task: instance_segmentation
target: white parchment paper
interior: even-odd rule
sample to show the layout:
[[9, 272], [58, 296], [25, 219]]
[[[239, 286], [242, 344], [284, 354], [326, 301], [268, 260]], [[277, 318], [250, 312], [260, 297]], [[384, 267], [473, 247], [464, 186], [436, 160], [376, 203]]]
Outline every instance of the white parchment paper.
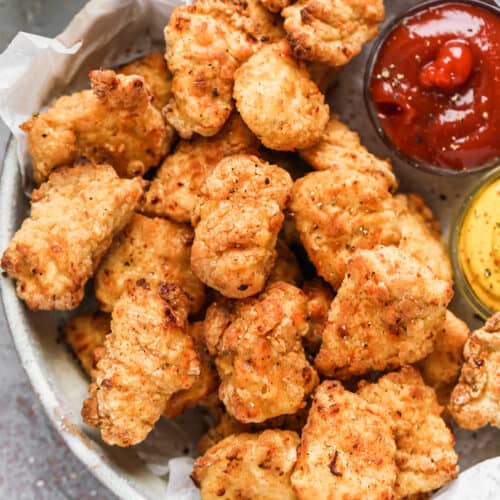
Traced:
[[[28, 185], [30, 180], [30, 168], [26, 137], [19, 128], [20, 124], [61, 94], [88, 87], [87, 71], [99, 67], [114, 67], [154, 50], [164, 51], [163, 30], [174, 7], [185, 2], [173, 0], [92, 0], [75, 17], [64, 32], [54, 39], [20, 32], [0, 56], [0, 116], [16, 138], [19, 166]], [[200, 496], [189, 477], [191, 471], [196, 440], [203, 430], [202, 415], [196, 412], [189, 413], [173, 422], [162, 420], [144, 443], [136, 447], [138, 455], [154, 473], [168, 480], [166, 499], [171, 500], [198, 500]], [[472, 433], [455, 428], [462, 472], [457, 480], [433, 496], [438, 500], [491, 500], [500, 498], [500, 430], [488, 428]], [[363, 77], [368, 48], [340, 73], [337, 86], [329, 97], [330, 106], [354, 129], [360, 133], [365, 144], [372, 151], [383, 156], [390, 156], [371, 126], [363, 102]], [[465, 185], [463, 179], [441, 178], [413, 170], [399, 164], [397, 158], [392, 158], [402, 189], [418, 191], [435, 211], [446, 234], [456, 205], [474, 177], [469, 177]], [[386, 0], [387, 22], [405, 9], [416, 5], [414, 0]], [[478, 322], [458, 296], [454, 301], [452, 309], [472, 327], [478, 326]]]

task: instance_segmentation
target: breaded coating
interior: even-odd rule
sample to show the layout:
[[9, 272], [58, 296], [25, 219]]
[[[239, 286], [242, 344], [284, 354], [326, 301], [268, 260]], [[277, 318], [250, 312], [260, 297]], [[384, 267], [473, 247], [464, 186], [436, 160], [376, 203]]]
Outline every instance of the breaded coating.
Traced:
[[43, 182], [55, 168], [66, 165], [71, 165], [78, 157], [84, 157], [96, 163], [108, 163], [113, 166], [119, 175], [123, 177], [141, 176], [151, 167], [157, 165], [169, 149], [172, 139], [172, 131], [166, 125], [161, 114], [151, 102], [151, 96], [143, 78], [137, 75], [128, 76], [117, 74], [110, 70], [96, 70], [89, 73], [92, 89], [61, 97], [53, 103], [47, 112], [34, 115], [20, 127], [28, 134], [29, 150], [32, 157], [33, 177], [37, 183]]
[[115, 305], [112, 315], [111, 332], [106, 338], [104, 345], [95, 352], [96, 368], [93, 372], [93, 381], [89, 388], [90, 397], [83, 403], [82, 416], [86, 423], [100, 429], [102, 438], [107, 444], [128, 447], [144, 440], [165, 409], [167, 401], [178, 391], [190, 388], [196, 381], [200, 373], [200, 364], [191, 338], [187, 332], [187, 299], [176, 285], [163, 285], [160, 290], [151, 289], [146, 282], [124, 292]]
[[31, 214], [17, 231], [2, 257], [1, 266], [8, 276], [17, 280], [16, 294], [33, 310], [75, 309], [83, 298], [85, 284], [97, 267], [101, 258], [111, 244], [113, 236], [128, 223], [143, 193], [143, 181], [137, 178], [132, 180], [120, 179], [111, 166], [81, 163], [73, 167], [64, 167], [51, 174], [49, 180], [31, 193]]
[[368, 174], [372, 173], [378, 175], [384, 176], [392, 192], [397, 186], [397, 182], [392, 170], [392, 166], [388, 161], [380, 159], [373, 155], [362, 145], [358, 134], [350, 129], [343, 123], [339, 119], [336, 115], [332, 115], [323, 133], [321, 140], [313, 146], [299, 151], [299, 155], [306, 161], [316, 170], [325, 170], [338, 167], [346, 169], [353, 168], [360, 170]]
[[376, 370], [394, 369], [408, 363], [413, 363], [422, 359], [432, 352], [435, 338], [445, 319], [446, 308], [453, 294], [451, 285], [447, 282], [437, 279], [427, 267], [396, 247], [379, 247], [374, 250], [359, 250], [350, 261], [347, 274], [332, 303], [320, 351], [315, 361], [317, 369], [323, 374], [342, 379]]
[[395, 489], [396, 498], [404, 498], [416, 494], [430, 492], [442, 486], [456, 477], [458, 473], [458, 458], [453, 448], [454, 437], [441, 416], [442, 408], [438, 403], [433, 389], [425, 385], [418, 371], [413, 367], [405, 366], [398, 372], [390, 373], [380, 378], [376, 384], [360, 383], [359, 395], [370, 403], [378, 404], [383, 407], [386, 413], [394, 422], [397, 451], [396, 460], [398, 471]]
[[352, 500], [392, 500], [397, 471], [395, 461], [396, 448], [393, 433], [392, 421], [382, 408], [374, 404], [369, 404], [357, 395], [346, 390], [336, 381], [325, 381], [316, 390], [307, 423], [303, 430], [298, 455], [297, 463], [291, 478], [292, 484], [299, 500], [310, 500], [315, 498], [323, 500], [347, 499]]
[[205, 337], [209, 351], [216, 356], [215, 362], [221, 381], [219, 396], [229, 413], [241, 422], [261, 422], [280, 415], [295, 413], [305, 406], [305, 399], [319, 381], [316, 373], [306, 360], [301, 341], [308, 328], [306, 313], [307, 300], [303, 292], [291, 285], [283, 282], [273, 282], [258, 297], [237, 301], [224, 300], [210, 305], [205, 320]]
[[470, 332], [467, 324], [455, 316], [451, 311], [447, 311], [445, 321], [438, 330], [435, 340], [433, 351], [423, 360], [418, 365], [426, 384], [434, 388], [438, 398], [439, 403], [444, 406], [448, 404], [451, 392], [458, 379], [461, 367], [463, 363], [463, 349]]
[[284, 8], [292, 3], [293, 0], [260, 0], [263, 6], [271, 12], [279, 12]]
[[208, 449], [227, 437], [234, 434], [240, 434], [244, 432], [251, 433], [260, 432], [267, 429], [281, 429], [300, 433], [306, 422], [308, 414], [308, 408], [306, 407], [294, 414], [288, 415], [284, 415], [270, 419], [260, 423], [242, 423], [224, 411], [219, 420], [215, 426], [210, 428], [200, 439], [197, 444], [197, 449], [203, 455]]
[[199, 207], [197, 218], [192, 221], [195, 226], [195, 236], [192, 248], [191, 263], [194, 273], [205, 283], [227, 297], [242, 298], [254, 295], [263, 289], [274, 264], [276, 253], [275, 246], [284, 218], [283, 211], [290, 198], [292, 183], [290, 176], [285, 170], [267, 163], [254, 156], [248, 155], [233, 155], [222, 160], [207, 179], [202, 188], [202, 202]]
[[193, 239], [193, 231], [190, 226], [173, 222], [159, 218], [151, 218], [135, 213], [130, 222], [114, 240], [108, 252], [102, 260], [97, 271], [94, 284], [96, 296], [102, 310], [111, 312], [115, 304], [124, 291], [135, 286], [137, 280], [146, 280], [152, 288], [162, 283], [175, 283], [182, 289], [189, 302], [189, 313], [195, 313], [201, 309], [205, 301], [205, 287], [192, 271], [190, 265], [191, 246]]
[[449, 409], [454, 419], [460, 427], [467, 429], [477, 429], [488, 424], [500, 428], [500, 313], [496, 313], [486, 323], [484, 327], [473, 332], [466, 342], [463, 353], [465, 362], [461, 370], [459, 382], [454, 389], [451, 396]]
[[200, 190], [207, 177], [211, 174], [214, 168], [224, 157], [239, 153], [254, 153], [257, 149], [258, 141], [235, 111], [219, 133], [212, 138], [194, 137], [191, 141], [181, 140], [176, 147], [175, 152], [167, 157], [158, 171], [146, 194], [145, 201], [141, 208], [144, 213], [155, 216], [166, 217], [178, 222], [190, 222], [196, 207], [200, 200]]
[[188, 331], [194, 342], [194, 346], [200, 362], [200, 372], [193, 385], [189, 388], [174, 394], [168, 401], [163, 416], [170, 418], [180, 415], [188, 408], [193, 407], [212, 394], [216, 393], [219, 383], [218, 376], [212, 359], [205, 345], [203, 321], [199, 321], [189, 325]]
[[235, 72], [234, 94], [236, 106], [244, 121], [267, 148], [284, 151], [292, 151], [296, 149], [310, 147], [321, 139], [321, 135], [328, 121], [329, 108], [325, 101], [324, 96], [310, 77], [304, 64], [296, 62], [291, 55], [288, 43], [283, 41], [264, 46]]
[[295, 182], [292, 201], [290, 205], [301, 240], [319, 275], [337, 289], [344, 278], [349, 260], [358, 249], [371, 249], [379, 245], [398, 245], [401, 234], [390, 189], [392, 186], [385, 175], [340, 165], [336, 168], [311, 173]]
[[151, 94], [151, 103], [161, 112], [163, 107], [167, 105], [172, 95], [171, 88], [171, 82], [172, 76], [169, 71], [165, 60], [162, 54], [158, 53], [152, 53], [144, 57], [135, 60], [128, 64], [121, 67], [116, 71], [120, 74], [129, 75], [137, 75], [142, 76]]
[[399, 208], [399, 217], [401, 232], [400, 248], [410, 254], [425, 265], [429, 267], [437, 278], [451, 282], [453, 281], [452, 270], [448, 252], [441, 235], [441, 231], [439, 223], [434, 218], [432, 212], [421, 197], [417, 194], [400, 194], [395, 196], [395, 200]]
[[262, 43], [271, 42], [284, 36], [281, 18], [267, 11], [258, 0], [197, 0], [194, 5], [175, 7], [165, 30], [166, 48], [166, 57], [169, 68], [173, 75], [172, 86], [173, 97], [164, 110], [166, 118], [174, 127], [182, 138], [189, 139], [195, 133], [206, 137], [215, 135], [222, 127], [228, 118], [233, 108], [232, 96], [234, 73], [241, 63], [247, 60]]
[[297, 286], [301, 284], [303, 279], [302, 272], [295, 254], [288, 246], [282, 238], [279, 238], [276, 245], [276, 250], [277, 254], [274, 266], [272, 269], [268, 279], [268, 283], [279, 281], [283, 281], [291, 284]]
[[110, 315], [100, 312], [91, 314], [87, 314], [73, 318], [64, 326], [64, 339], [71, 349], [79, 361], [86, 374], [90, 377], [93, 366], [93, 356], [95, 349], [103, 345], [105, 338], [111, 332]]
[[347, 64], [352, 58], [360, 53], [363, 45], [371, 39], [378, 33], [379, 25], [384, 19], [384, 7], [383, 0], [299, 0], [284, 9], [281, 13], [285, 20], [284, 25], [288, 40], [296, 57], [306, 61], [318, 61], [330, 66], [338, 67]]
[[290, 476], [296, 461], [299, 438], [295, 432], [276, 430], [267, 430], [258, 434], [244, 433], [228, 437], [211, 448], [201, 457], [196, 460], [191, 477], [200, 489], [202, 500], [223, 499], [233, 500], [237, 499], [254, 500], [295, 500], [295, 496], [290, 483]]
[[303, 290], [307, 297], [307, 306], [309, 325], [309, 330], [304, 339], [304, 343], [308, 351], [315, 354], [318, 352], [322, 341], [323, 332], [326, 326], [329, 312], [331, 304], [334, 298], [334, 294], [332, 290], [323, 280], [318, 278], [309, 280], [304, 283]]

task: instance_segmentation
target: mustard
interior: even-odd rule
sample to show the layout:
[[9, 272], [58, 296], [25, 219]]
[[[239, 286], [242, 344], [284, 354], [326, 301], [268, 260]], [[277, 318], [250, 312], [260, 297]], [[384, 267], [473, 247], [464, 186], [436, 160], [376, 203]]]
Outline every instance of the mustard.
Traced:
[[494, 312], [500, 311], [500, 178], [484, 186], [473, 199], [463, 220], [458, 239], [457, 257], [463, 274], [479, 300]]

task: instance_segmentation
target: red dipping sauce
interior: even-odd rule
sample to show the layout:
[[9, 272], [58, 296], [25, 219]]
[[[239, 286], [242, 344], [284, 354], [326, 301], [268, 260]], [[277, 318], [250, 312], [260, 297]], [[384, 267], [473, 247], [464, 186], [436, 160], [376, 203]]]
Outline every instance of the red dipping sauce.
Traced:
[[412, 158], [443, 169], [463, 170], [481, 167], [500, 156], [500, 43], [500, 16], [490, 9], [473, 3], [450, 2], [424, 8], [404, 18], [389, 34], [379, 50], [372, 71], [369, 92], [379, 122], [388, 139], [402, 152]]

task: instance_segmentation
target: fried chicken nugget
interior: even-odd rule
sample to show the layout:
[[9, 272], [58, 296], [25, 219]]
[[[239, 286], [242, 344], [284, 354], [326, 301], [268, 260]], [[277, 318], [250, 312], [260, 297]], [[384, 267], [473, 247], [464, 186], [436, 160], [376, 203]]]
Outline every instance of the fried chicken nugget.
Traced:
[[305, 282], [303, 288], [308, 300], [307, 304], [308, 318], [310, 326], [308, 332], [304, 338], [304, 343], [307, 348], [308, 352], [316, 354], [320, 347], [324, 330], [328, 320], [328, 316], [331, 304], [334, 298], [334, 294], [330, 287], [321, 279], [317, 278]]
[[193, 239], [193, 231], [190, 226], [173, 222], [159, 218], [151, 218], [135, 213], [130, 222], [113, 242], [108, 252], [102, 260], [96, 274], [94, 283], [96, 296], [103, 311], [111, 312], [115, 304], [124, 291], [134, 286], [138, 280], [144, 279], [153, 287], [165, 282], [176, 283], [183, 291], [189, 301], [189, 313], [195, 313], [201, 309], [205, 301], [205, 287], [192, 271], [190, 265], [191, 246]]
[[260, 1], [265, 8], [271, 12], [273, 12], [277, 13], [287, 6], [293, 1], [291, 0], [260, 0]]
[[440, 279], [451, 282], [453, 281], [451, 264], [446, 247], [442, 239], [441, 234], [440, 225], [434, 218], [432, 212], [419, 195], [415, 194], [398, 194], [394, 198], [399, 208], [400, 214], [398, 218], [400, 222], [400, 226], [402, 235], [399, 247], [430, 268], [433, 273]]
[[119, 68], [117, 73], [127, 75], [137, 75], [142, 76], [151, 94], [151, 103], [161, 112], [163, 107], [167, 105], [172, 95], [171, 88], [171, 82], [172, 76], [169, 71], [165, 60], [162, 54], [158, 53], [153, 53], [135, 60], [130, 63]]
[[288, 43], [285, 40], [264, 46], [235, 72], [234, 90], [233, 95], [236, 101], [236, 106], [244, 121], [266, 147], [277, 150], [290, 151], [311, 146], [321, 139], [321, 135], [328, 121], [329, 107], [324, 101], [324, 96], [310, 77], [304, 64], [296, 62], [291, 55]]
[[355, 253], [349, 265], [347, 274], [331, 306], [319, 353], [315, 360], [316, 368], [323, 374], [343, 379], [373, 371], [397, 368], [405, 364], [419, 361], [432, 352], [436, 335], [445, 319], [446, 308], [453, 294], [451, 285], [447, 282], [437, 279], [429, 269], [396, 247], [379, 247], [374, 250], [361, 250]]
[[419, 362], [418, 366], [427, 385], [431, 386], [435, 391], [437, 395], [439, 403], [444, 406], [448, 404], [450, 397], [451, 391], [457, 381], [463, 361], [463, 351], [464, 345], [470, 333], [467, 324], [455, 316], [451, 311], [447, 311], [445, 320], [439, 329], [436, 336], [433, 351], [423, 360]]
[[195, 383], [200, 373], [200, 364], [191, 338], [187, 332], [187, 300], [182, 291], [175, 285], [163, 285], [159, 290], [151, 289], [147, 283], [143, 282], [135, 287], [125, 291], [115, 305], [112, 315], [111, 332], [106, 338], [104, 345], [95, 352], [96, 368], [93, 372], [93, 381], [89, 387], [90, 397], [83, 403], [82, 416], [86, 423], [100, 429], [102, 438], [107, 444], [128, 447], [144, 440], [165, 409], [168, 400], [178, 391], [188, 389]]
[[353, 500], [392, 500], [396, 476], [395, 455], [396, 451], [391, 418], [377, 405], [368, 403], [355, 394], [345, 390], [338, 381], [325, 381], [316, 390], [307, 423], [303, 430], [298, 455], [297, 463], [291, 478], [292, 484], [299, 500], [309, 500], [315, 498], [326, 500], [348, 499]]
[[466, 342], [463, 353], [465, 362], [461, 370], [459, 382], [453, 390], [450, 400], [449, 409], [454, 419], [460, 427], [471, 430], [490, 425], [500, 428], [500, 313], [496, 313], [486, 323], [484, 327], [473, 332]]
[[293, 52], [297, 58], [308, 61], [318, 61], [331, 66], [337, 67], [347, 64], [352, 58], [360, 53], [363, 45], [371, 39], [378, 33], [379, 25], [384, 19], [384, 7], [383, 0], [299, 0], [282, 10], [281, 15], [285, 18], [284, 27]]
[[299, 151], [299, 155], [316, 170], [326, 170], [332, 168], [354, 168], [365, 171], [367, 174], [371, 172], [382, 175], [386, 178], [391, 190], [395, 190], [397, 186], [397, 182], [392, 170], [391, 164], [387, 161], [378, 158], [372, 154], [362, 145], [358, 134], [347, 127], [336, 115], [332, 115], [323, 133], [321, 140], [313, 146]]
[[316, 373], [306, 360], [301, 340], [308, 330], [306, 297], [302, 291], [283, 281], [270, 284], [258, 297], [237, 301], [223, 301], [212, 304], [208, 310], [205, 322], [205, 337], [209, 351], [216, 357], [215, 362], [221, 381], [219, 396], [225, 405], [228, 412], [241, 422], [261, 422], [277, 416], [294, 413], [305, 406], [305, 399], [319, 381]]
[[398, 245], [401, 235], [394, 204], [390, 190], [393, 186], [385, 174], [377, 174], [347, 165], [311, 173], [295, 182], [290, 207], [302, 242], [319, 275], [336, 289], [340, 286], [346, 272], [348, 261], [357, 249], [370, 249], [380, 245]]
[[201, 457], [196, 460], [192, 474], [192, 478], [201, 491], [202, 500], [220, 499], [271, 500], [295, 500], [295, 496], [290, 483], [290, 477], [296, 460], [299, 437], [295, 432], [276, 430], [266, 430], [258, 434], [252, 434], [246, 433], [229, 436], [211, 448]]
[[197, 353], [200, 363], [200, 373], [193, 385], [189, 388], [174, 394], [168, 401], [163, 415], [169, 419], [182, 414], [186, 408], [194, 407], [201, 401], [217, 391], [219, 383], [218, 376], [212, 359], [205, 345], [203, 321], [198, 321], [189, 325], [188, 330], [190, 335], [194, 342], [194, 347]]
[[67, 323], [64, 328], [64, 339], [75, 355], [80, 363], [86, 374], [90, 377], [93, 366], [93, 355], [96, 348], [100, 347], [111, 330], [109, 315], [101, 312], [91, 314], [87, 314], [74, 318]]
[[132, 180], [120, 179], [111, 166], [80, 163], [73, 167], [64, 167], [51, 174], [49, 180], [31, 193], [31, 214], [16, 233], [2, 256], [1, 266], [7, 275], [17, 280], [16, 294], [33, 310], [75, 309], [83, 298], [85, 284], [95, 271], [101, 258], [111, 244], [113, 236], [127, 224], [143, 193], [143, 181], [137, 178]]
[[43, 182], [56, 167], [72, 164], [78, 157], [84, 157], [97, 163], [110, 163], [121, 177], [141, 176], [151, 167], [156, 165], [168, 151], [172, 140], [172, 131], [166, 125], [160, 113], [151, 103], [151, 96], [143, 78], [137, 75], [128, 76], [117, 74], [110, 70], [96, 70], [89, 73], [92, 89], [61, 97], [53, 103], [47, 112], [34, 115], [20, 127], [28, 134], [29, 150], [33, 160], [33, 176], [37, 183]]
[[258, 142], [237, 113], [233, 113], [220, 132], [212, 138], [194, 137], [191, 141], [181, 140], [177, 146], [174, 153], [167, 157], [158, 171], [146, 194], [145, 201], [140, 210], [149, 215], [166, 217], [178, 222], [190, 222], [196, 207], [200, 200], [200, 190], [207, 177], [211, 174], [214, 168], [224, 157], [239, 153], [253, 153], [257, 150]]
[[361, 382], [358, 394], [368, 402], [381, 405], [394, 422], [397, 451], [396, 460], [398, 471], [395, 490], [396, 498], [405, 498], [411, 495], [429, 492], [442, 486], [456, 477], [458, 473], [458, 458], [453, 448], [454, 438], [451, 432], [440, 415], [443, 409], [438, 403], [433, 389], [425, 385], [418, 371], [414, 367], [406, 366], [399, 371], [387, 374], [379, 379], [376, 384]]
[[281, 18], [270, 13], [256, 0], [196, 0], [193, 5], [176, 7], [165, 30], [167, 64], [173, 75], [172, 87], [173, 97], [164, 110], [167, 119], [175, 128], [182, 138], [190, 139], [194, 132], [206, 137], [215, 135], [222, 127], [228, 118], [233, 108], [232, 96], [234, 73], [241, 63], [247, 60], [256, 49], [263, 43], [281, 39], [284, 35]]
[[289, 174], [284, 170], [250, 155], [233, 155], [222, 160], [207, 179], [202, 189], [202, 202], [199, 207], [198, 217], [194, 219], [195, 233], [191, 256], [191, 263], [194, 273], [205, 283], [227, 297], [242, 298], [254, 295], [263, 289], [274, 264], [276, 253], [275, 247], [284, 217], [283, 211], [290, 197], [292, 182]]

